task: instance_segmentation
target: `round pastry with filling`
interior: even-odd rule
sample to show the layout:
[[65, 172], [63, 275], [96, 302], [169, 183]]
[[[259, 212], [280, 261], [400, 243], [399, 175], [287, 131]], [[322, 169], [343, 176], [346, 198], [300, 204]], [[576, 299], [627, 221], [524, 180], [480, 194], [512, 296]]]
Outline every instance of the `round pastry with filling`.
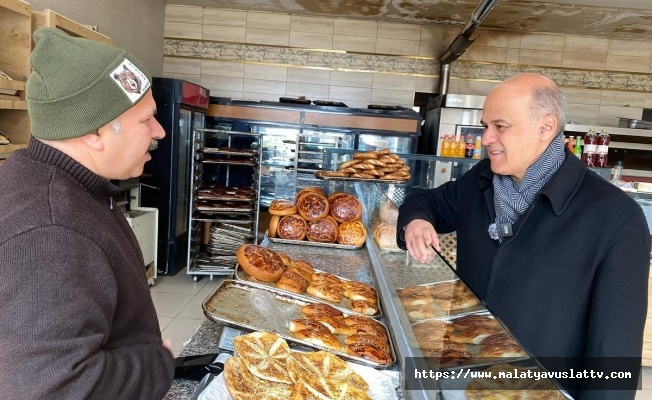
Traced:
[[305, 237], [307, 228], [306, 226], [306, 222], [303, 218], [298, 215], [288, 215], [283, 217], [282, 217], [278, 224], [277, 231], [276, 233], [278, 237], [284, 239], [299, 240], [303, 240]]
[[344, 245], [359, 246], [364, 245], [366, 238], [367, 234], [366, 229], [363, 223], [358, 220], [353, 221], [349, 221], [345, 222], [339, 225], [338, 230], [337, 242]]
[[338, 193], [340, 194], [333, 195], [330, 200], [330, 214], [339, 224], [360, 219], [362, 214], [362, 205], [356, 197], [346, 193]]
[[280, 256], [273, 251], [257, 245], [249, 244], [245, 244], [238, 249], [237, 256], [238, 261], [245, 272], [257, 280], [265, 282], [273, 282], [278, 281], [285, 269], [283, 262]]
[[275, 199], [271, 202], [268, 210], [270, 214], [275, 215], [282, 216], [289, 215], [297, 213], [297, 209], [296, 205], [292, 202], [288, 200], [282, 199]]
[[337, 238], [337, 223], [332, 219], [324, 218], [322, 219], [312, 220], [307, 223], [307, 229], [306, 236], [309, 241], [325, 243], [333, 243]]
[[297, 199], [297, 209], [299, 213], [305, 220], [310, 221], [322, 218], [328, 215], [329, 209], [329, 203], [325, 196], [315, 192], [308, 192]]

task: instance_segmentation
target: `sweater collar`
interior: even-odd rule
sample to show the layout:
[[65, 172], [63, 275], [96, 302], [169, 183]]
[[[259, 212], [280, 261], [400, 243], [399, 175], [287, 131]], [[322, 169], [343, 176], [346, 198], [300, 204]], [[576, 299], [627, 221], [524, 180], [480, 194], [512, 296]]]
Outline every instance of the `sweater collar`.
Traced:
[[38, 161], [51, 165], [61, 170], [69, 175], [83, 186], [94, 197], [101, 199], [107, 199], [119, 191], [119, 187], [115, 185], [108, 180], [99, 176], [66, 154], [32, 137], [26, 151], [27, 156]]
[[[581, 161], [571, 152], [565, 148], [565, 157], [564, 161], [557, 171], [543, 187], [539, 193], [548, 198], [555, 213], [558, 216], [562, 214], [579, 188], [580, 184], [586, 173], [586, 169]], [[485, 190], [489, 188], [493, 188], [492, 183], [494, 174], [491, 170], [489, 160], [487, 160], [487, 168], [482, 171], [479, 175], [485, 179], [480, 179], [479, 184], [481, 189]]]

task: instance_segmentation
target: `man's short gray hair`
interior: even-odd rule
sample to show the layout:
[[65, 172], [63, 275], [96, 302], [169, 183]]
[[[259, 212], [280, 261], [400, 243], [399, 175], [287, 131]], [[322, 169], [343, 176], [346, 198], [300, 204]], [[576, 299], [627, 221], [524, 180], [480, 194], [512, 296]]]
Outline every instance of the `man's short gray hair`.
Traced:
[[122, 125], [119, 119], [120, 118], [117, 118], [110, 122], [110, 125], [112, 129], [115, 133], [120, 134], [122, 133]]
[[558, 122], [557, 133], [563, 132], [565, 124], [566, 104], [565, 96], [557, 87], [541, 86], [533, 90], [530, 108], [531, 114], [531, 123], [547, 115], [552, 115], [556, 116]]

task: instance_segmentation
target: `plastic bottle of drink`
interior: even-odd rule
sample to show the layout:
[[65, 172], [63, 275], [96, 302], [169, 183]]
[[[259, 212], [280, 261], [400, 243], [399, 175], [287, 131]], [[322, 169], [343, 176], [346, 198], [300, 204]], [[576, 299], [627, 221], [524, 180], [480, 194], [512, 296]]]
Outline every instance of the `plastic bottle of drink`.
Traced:
[[442, 157], [450, 157], [451, 155], [451, 142], [450, 137], [449, 135], [445, 135], [442, 143], [441, 154]]
[[574, 155], [581, 159], [582, 157], [582, 152], [580, 136], [578, 136], [576, 142], [575, 140], [575, 145], [573, 149], [573, 151]]
[[583, 154], [582, 159], [586, 166], [591, 167], [596, 167], [596, 162], [597, 140], [597, 136], [594, 129], [590, 129], [588, 133], [584, 137], [584, 150]]
[[572, 152], [574, 149], [575, 141], [574, 136], [570, 136], [570, 138], [568, 140], [567, 146], [570, 151]]
[[475, 139], [475, 143], [473, 151], [473, 155], [472, 158], [475, 159], [481, 159], [482, 154], [482, 150], [481, 135], [476, 135]]
[[608, 157], [608, 149], [610, 142], [610, 137], [607, 131], [604, 128], [598, 136], [597, 140], [596, 163], [596, 167], [605, 168], [607, 167]]
[[464, 135], [460, 135], [460, 138], [456, 141], [454, 146], [453, 147], [453, 157], [460, 158], [464, 158], [464, 152], [466, 149], [466, 143], [464, 140]]
[[473, 153], [475, 145], [475, 143], [473, 135], [468, 135], [466, 140], [465, 153], [465, 158], [469, 158], [469, 159], [473, 157]]

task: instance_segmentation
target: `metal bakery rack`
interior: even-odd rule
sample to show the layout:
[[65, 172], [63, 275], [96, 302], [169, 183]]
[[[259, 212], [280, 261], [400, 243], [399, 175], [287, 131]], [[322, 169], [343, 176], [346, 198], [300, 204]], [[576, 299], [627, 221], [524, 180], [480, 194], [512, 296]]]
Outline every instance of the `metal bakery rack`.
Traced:
[[216, 129], [195, 129], [193, 137], [190, 199], [191, 203], [189, 219], [190, 225], [187, 271], [196, 282], [202, 274], [212, 277], [218, 275], [233, 276], [237, 262], [237, 250], [244, 243], [255, 243], [258, 226], [261, 166], [260, 134]]

